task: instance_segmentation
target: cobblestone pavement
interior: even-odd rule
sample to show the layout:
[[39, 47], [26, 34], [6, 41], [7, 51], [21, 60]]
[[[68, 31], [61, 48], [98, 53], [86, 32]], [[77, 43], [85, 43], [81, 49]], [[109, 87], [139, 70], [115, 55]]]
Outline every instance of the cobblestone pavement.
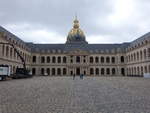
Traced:
[[32, 77], [34, 78], [26, 79], [12, 80], [0, 82], [0, 113], [150, 113], [150, 79], [139, 78], [119, 77], [87, 77], [82, 80], [80, 80], [78, 76], [74, 81], [71, 77]]

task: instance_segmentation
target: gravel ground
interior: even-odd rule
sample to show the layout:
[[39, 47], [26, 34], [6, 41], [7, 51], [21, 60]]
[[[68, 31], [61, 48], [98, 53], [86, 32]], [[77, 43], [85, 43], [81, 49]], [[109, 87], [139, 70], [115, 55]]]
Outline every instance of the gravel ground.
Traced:
[[28, 79], [9, 80], [0, 82], [0, 113], [150, 113], [150, 79], [139, 78], [131, 77], [86, 77], [82, 80], [78, 77], [74, 80], [70, 77], [50, 77], [35, 77]]

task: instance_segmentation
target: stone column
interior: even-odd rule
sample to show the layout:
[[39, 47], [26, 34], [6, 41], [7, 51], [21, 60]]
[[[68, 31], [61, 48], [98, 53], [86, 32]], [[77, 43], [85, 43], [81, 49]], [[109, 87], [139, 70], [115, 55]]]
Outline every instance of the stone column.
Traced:
[[5, 44], [4, 46], [3, 57], [5, 57], [5, 56], [6, 52], [5, 54], [6, 48]]
[[150, 46], [147, 50], [148, 55], [148, 59], [150, 59]]
[[89, 76], [89, 67], [87, 67], [86, 71], [86, 75]]
[[14, 53], [15, 55], [15, 52], [13, 48], [12, 51], [12, 59], [15, 60]]
[[6, 60], [6, 47], [8, 47], [4, 45], [4, 57]]
[[73, 56], [73, 60], [72, 58], [73, 62], [73, 64], [76, 64], [76, 57], [78, 56]]
[[37, 59], [38, 62], [36, 63], [41, 64], [41, 56], [38, 56]]
[[116, 69], [116, 73], [119, 77], [121, 75], [121, 71], [119, 66], [118, 65]]
[[85, 63], [83, 61], [83, 58], [84, 60], [83, 56], [80, 56], [81, 60], [81, 64]]
[[2, 51], [2, 48], [3, 46], [4, 45], [0, 44], [0, 58], [2, 58], [2, 53], [3, 55]]

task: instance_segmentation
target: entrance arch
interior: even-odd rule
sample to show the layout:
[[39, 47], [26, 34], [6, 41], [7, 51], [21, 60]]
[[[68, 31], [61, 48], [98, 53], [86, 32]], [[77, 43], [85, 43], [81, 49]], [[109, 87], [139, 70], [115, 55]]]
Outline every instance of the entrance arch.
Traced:
[[76, 68], [76, 75], [80, 75], [80, 68]]

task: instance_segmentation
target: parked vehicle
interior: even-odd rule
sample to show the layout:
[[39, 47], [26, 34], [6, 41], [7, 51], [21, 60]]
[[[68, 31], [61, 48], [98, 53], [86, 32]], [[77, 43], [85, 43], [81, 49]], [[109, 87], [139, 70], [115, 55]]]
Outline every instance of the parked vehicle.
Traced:
[[[12, 75], [12, 78], [16, 78], [14, 79], [21, 78], [25, 78], [32, 77], [31, 73], [30, 75], [29, 72], [26, 67], [26, 63], [24, 58], [19, 52], [15, 46], [16, 45], [14, 45], [11, 43], [6, 43], [0, 42], [0, 44], [5, 45], [9, 45], [13, 47], [15, 54], [16, 52], [21, 61], [23, 65], [23, 68], [18, 68], [16, 69], [16, 73]], [[5, 76], [4, 76], [2, 77], [1, 78], [1, 79], [5, 79]], [[10, 69], [9, 70], [10, 72]], [[2, 72], [2, 74], [3, 74], [3, 73]]]
[[0, 65], [0, 81], [6, 80], [7, 77], [10, 77], [11, 73], [10, 75], [10, 67], [7, 65]]
[[17, 68], [16, 71], [16, 73], [12, 75], [12, 78], [15, 79], [25, 78], [29, 78], [32, 77], [32, 74], [30, 74], [30, 71], [23, 68]]
[[144, 78], [150, 78], [150, 73], [144, 73]]

